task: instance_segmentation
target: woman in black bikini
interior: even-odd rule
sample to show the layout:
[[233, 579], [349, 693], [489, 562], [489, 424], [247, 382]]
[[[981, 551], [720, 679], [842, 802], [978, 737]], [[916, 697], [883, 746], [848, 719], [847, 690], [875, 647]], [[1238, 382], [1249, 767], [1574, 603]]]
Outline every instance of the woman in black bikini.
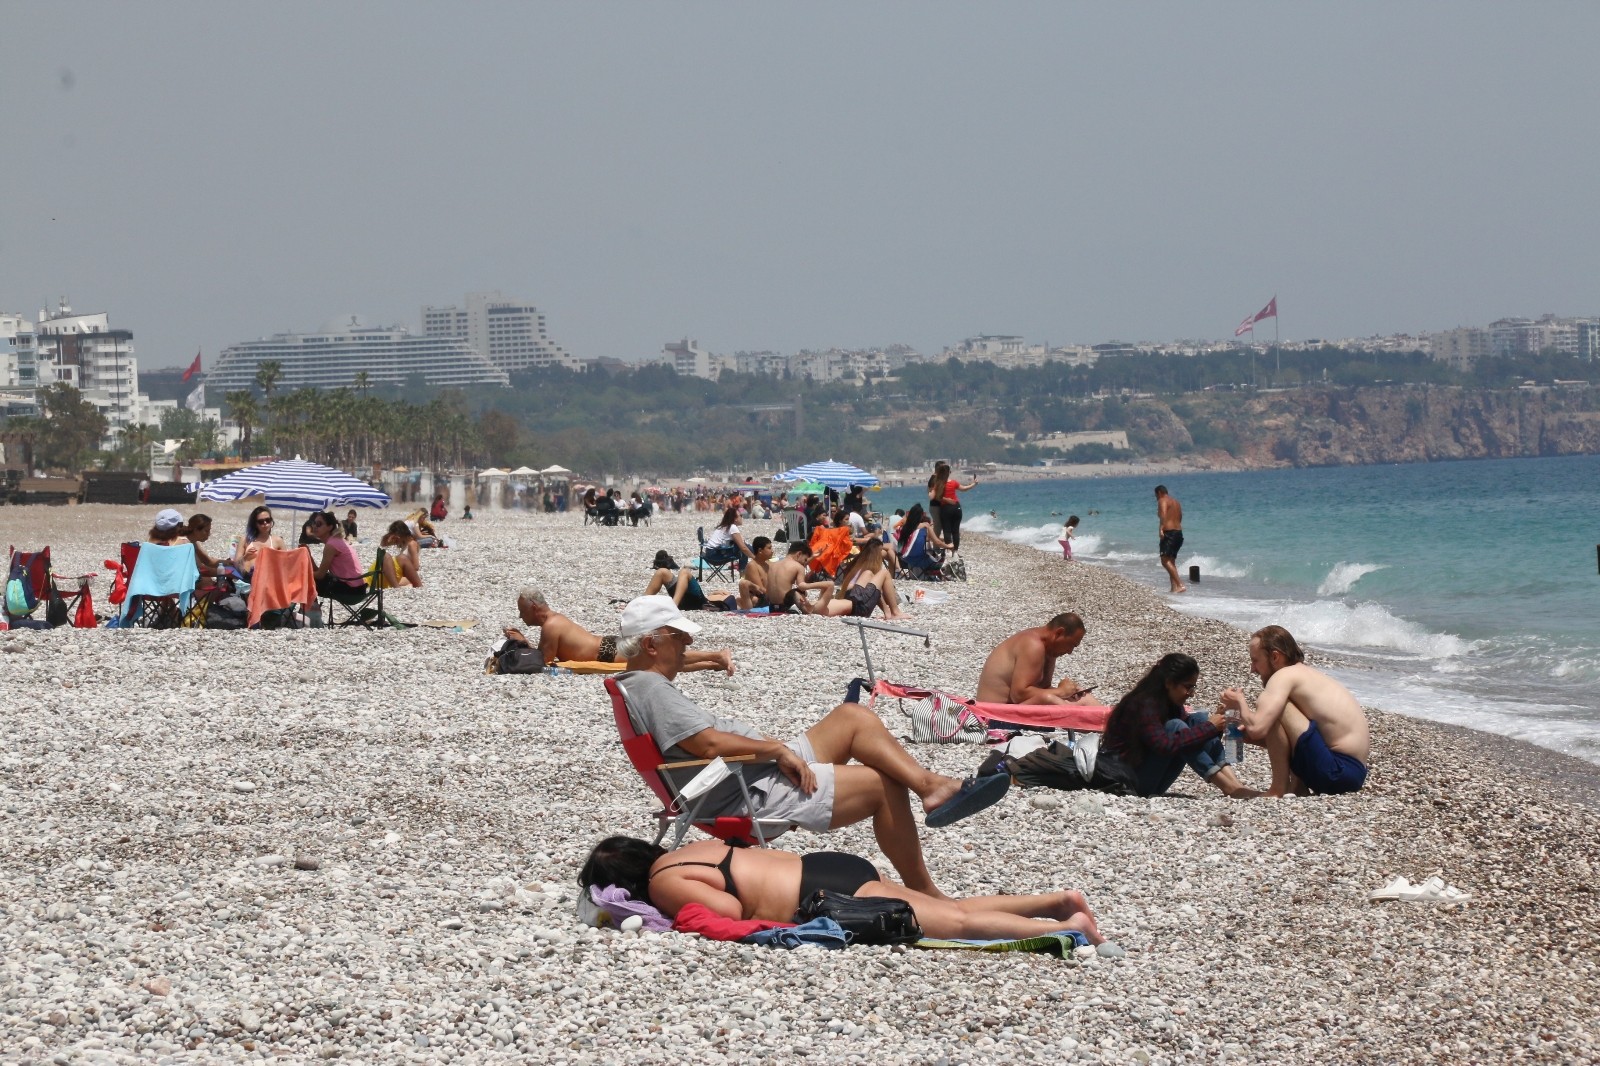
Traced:
[[887, 879], [866, 859], [842, 852], [815, 852], [804, 855], [768, 848], [736, 848], [715, 840], [698, 841], [671, 852], [639, 839], [614, 835], [597, 844], [579, 874], [580, 887], [615, 885], [626, 890], [634, 900], [646, 900], [671, 918], [687, 903], [699, 903], [725, 918], [790, 921], [803, 900], [819, 889], [865, 897], [889, 897], [909, 902], [925, 934], [931, 938], [1012, 939], [1065, 930], [1081, 931], [1092, 943], [1104, 942], [1082, 892], [1068, 891], [1026, 896], [1004, 895], [955, 900], [918, 893]]

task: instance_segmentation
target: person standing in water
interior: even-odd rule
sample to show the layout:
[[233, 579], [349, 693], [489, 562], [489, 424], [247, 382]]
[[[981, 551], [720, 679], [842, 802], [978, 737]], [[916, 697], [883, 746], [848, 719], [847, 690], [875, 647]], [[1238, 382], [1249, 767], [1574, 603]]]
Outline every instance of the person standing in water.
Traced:
[[1063, 526], [1059, 543], [1063, 551], [1063, 559], [1070, 562], [1073, 558], [1071, 542], [1075, 537], [1078, 524], [1080, 520], [1078, 516], [1070, 515]]
[[1158, 484], [1154, 491], [1157, 500], [1159, 525], [1158, 551], [1161, 565], [1169, 575], [1171, 593], [1183, 593], [1188, 591], [1178, 576], [1176, 557], [1184, 542], [1182, 527], [1182, 507], [1180, 502], [1168, 493], [1166, 486]]

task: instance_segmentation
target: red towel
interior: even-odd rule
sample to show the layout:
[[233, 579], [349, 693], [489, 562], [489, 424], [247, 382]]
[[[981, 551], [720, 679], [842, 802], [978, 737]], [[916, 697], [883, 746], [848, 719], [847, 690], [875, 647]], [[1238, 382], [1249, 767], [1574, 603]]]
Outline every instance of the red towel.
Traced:
[[793, 927], [795, 923], [763, 920], [736, 920], [725, 918], [700, 903], [689, 903], [679, 910], [673, 924], [673, 930], [681, 932], [695, 933], [710, 939], [722, 941], [739, 941], [750, 934], [764, 930]]

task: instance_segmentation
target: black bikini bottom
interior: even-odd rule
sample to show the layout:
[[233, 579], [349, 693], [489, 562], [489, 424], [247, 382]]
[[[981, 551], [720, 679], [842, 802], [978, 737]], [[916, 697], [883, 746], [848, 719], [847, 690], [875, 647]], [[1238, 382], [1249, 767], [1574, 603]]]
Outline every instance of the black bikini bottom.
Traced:
[[826, 851], [801, 855], [802, 864], [799, 899], [802, 904], [815, 892], [822, 889], [853, 895], [865, 884], [880, 879], [878, 871], [870, 862], [863, 858], [849, 853]]

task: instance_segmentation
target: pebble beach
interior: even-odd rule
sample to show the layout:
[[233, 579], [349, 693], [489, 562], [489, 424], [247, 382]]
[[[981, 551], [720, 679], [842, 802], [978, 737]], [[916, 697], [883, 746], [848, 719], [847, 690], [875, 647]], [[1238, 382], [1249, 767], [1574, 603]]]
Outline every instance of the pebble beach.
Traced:
[[[641, 528], [584, 526], [580, 515], [487, 514], [442, 524], [454, 546], [422, 553], [425, 588], [388, 593], [387, 610], [405, 621], [461, 624], [394, 631], [11, 631], [0, 635], [0, 1062], [647, 1062], [1562, 1063], [1600, 1060], [1600, 768], [1512, 741], [1373, 709], [1373, 768], [1365, 791], [1349, 797], [1230, 802], [1187, 771], [1170, 795], [1153, 799], [1017, 790], [979, 816], [921, 836], [933, 877], [953, 896], [1081, 888], [1124, 957], [1068, 958], [880, 948], [796, 952], [584, 927], [574, 915], [577, 871], [593, 842], [616, 831], [652, 837], [654, 801], [623, 756], [599, 677], [485, 675], [483, 662], [525, 584], [595, 633], [615, 633], [618, 603], [641, 592], [658, 548], [690, 561], [702, 515], [660, 515]], [[969, 533], [962, 547], [970, 581], [939, 586], [949, 601], [906, 609], [931, 642], [875, 633], [870, 649], [880, 676], [971, 694], [985, 655], [1002, 637], [1070, 609], [1085, 617], [1088, 637], [1063, 668], [1108, 700], [1131, 686], [1162, 653], [1185, 650], [1202, 664], [1197, 707], [1249, 679], [1244, 632], [1170, 610], [1163, 597], [1102, 569]], [[736, 675], [684, 674], [678, 685], [700, 704], [790, 737], [821, 717], [865, 669], [857, 631], [836, 619], [701, 615], [697, 646], [733, 649]], [[52, 546], [58, 574], [101, 573], [93, 592], [102, 611], [116, 544], [143, 536], [153, 507], [0, 507], [0, 543]], [[1418, 882], [1435, 873], [1473, 895], [1465, 904], [1372, 903], [1368, 895], [1397, 874]], [[854, 851], [887, 868], [864, 824], [821, 837], [791, 832], [778, 847]], [[914, 746], [930, 767], [964, 777], [984, 756], [977, 745]], [[221, 552], [249, 508], [209, 506]], [[368, 561], [387, 512], [362, 511], [358, 555]], [[1265, 788], [1266, 755], [1249, 749], [1240, 776]], [[890, 701], [876, 708], [897, 736], [910, 725]]]

